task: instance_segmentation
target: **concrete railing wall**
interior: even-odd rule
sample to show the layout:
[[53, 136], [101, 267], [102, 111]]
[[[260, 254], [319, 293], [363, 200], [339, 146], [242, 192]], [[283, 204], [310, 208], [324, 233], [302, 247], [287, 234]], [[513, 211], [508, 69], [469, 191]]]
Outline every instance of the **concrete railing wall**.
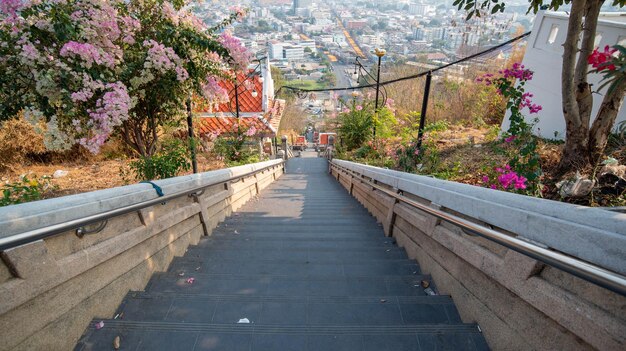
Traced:
[[626, 275], [626, 214], [539, 199], [338, 160], [331, 162], [331, 174], [381, 222], [386, 234], [394, 237], [420, 265], [424, 273], [431, 274], [440, 293], [451, 295], [464, 321], [478, 323], [493, 350], [626, 350], [626, 298], [480, 237], [470, 235], [455, 226], [395, 199], [371, 186], [369, 182], [396, 191], [411, 199], [466, 219], [593, 263]]
[[[184, 196], [171, 201], [110, 219], [101, 232], [79, 238], [71, 231], [1, 252], [0, 274], [0, 350], [71, 350], [93, 317], [111, 318], [128, 290], [143, 290], [153, 272], [166, 270], [173, 257], [183, 255], [188, 245], [197, 243], [201, 236], [208, 235], [217, 224], [281, 175], [284, 171], [280, 160], [276, 160], [187, 176], [178, 177], [156, 182], [166, 195], [194, 189], [200, 186], [218, 183], [207, 188], [197, 197]], [[137, 184], [129, 186], [0, 208], [0, 238], [138, 203], [159, 197], [150, 184]], [[269, 166], [266, 170], [231, 182], [227, 180]]]

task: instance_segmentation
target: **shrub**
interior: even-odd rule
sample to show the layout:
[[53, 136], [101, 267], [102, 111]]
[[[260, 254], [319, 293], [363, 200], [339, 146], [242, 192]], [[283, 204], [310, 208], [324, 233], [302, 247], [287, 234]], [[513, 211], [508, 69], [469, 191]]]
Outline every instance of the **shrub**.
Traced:
[[258, 162], [260, 161], [259, 151], [255, 148], [256, 145], [248, 142], [248, 139], [256, 135], [257, 130], [254, 126], [245, 131], [241, 130], [231, 135], [219, 135], [214, 137], [214, 141], [213, 152], [223, 159], [229, 167]]
[[387, 101], [385, 106], [379, 108], [376, 114], [374, 101], [366, 98], [361, 101], [357, 101], [356, 97], [348, 102], [343, 102], [347, 107], [338, 115], [336, 123], [342, 145], [349, 151], [356, 149], [362, 146], [373, 137], [374, 126], [376, 126], [376, 138], [388, 138], [394, 134], [392, 128], [397, 122], [391, 108], [392, 101]]
[[161, 150], [155, 155], [146, 157], [142, 157], [137, 160], [130, 163], [130, 167], [136, 180], [145, 180], [164, 179], [174, 177], [180, 173], [189, 170], [191, 166], [188, 147], [182, 140], [174, 139], [163, 143]]
[[45, 192], [55, 187], [50, 182], [50, 176], [44, 176], [39, 179], [35, 176], [29, 179], [27, 175], [22, 175], [18, 181], [12, 183], [8, 182], [2, 187], [2, 196], [0, 199], [0, 207], [32, 201], [40, 200]]
[[[516, 63], [510, 68], [501, 70], [497, 76], [487, 74], [477, 80], [496, 87], [499, 94], [504, 97], [507, 102], [507, 107], [510, 112], [510, 125], [508, 131], [504, 133], [501, 151], [510, 159], [507, 166], [511, 168], [510, 172], [520, 177], [525, 185], [522, 189], [516, 186], [515, 190], [525, 190], [529, 195], [541, 196], [541, 190], [543, 186], [541, 182], [542, 170], [540, 164], [540, 159], [537, 149], [537, 139], [532, 132], [534, 124], [539, 120], [535, 119], [532, 123], [527, 123], [521, 110], [527, 109], [530, 114], [535, 114], [542, 110], [542, 106], [532, 103], [533, 94], [525, 91], [525, 84], [533, 78], [533, 71], [524, 68], [522, 64]], [[510, 187], [502, 186], [505, 191]], [[500, 177], [506, 176], [500, 172]]]
[[227, 99], [227, 93], [216, 82], [228, 77], [227, 70], [245, 70], [252, 56], [238, 39], [224, 28], [245, 16], [246, 10], [236, 8], [230, 16], [210, 27], [194, 14], [187, 0], [123, 0], [72, 1], [42, 0], [34, 1], [2, 0], [0, 4], [0, 102], [0, 120], [12, 119], [22, 110], [27, 119], [46, 124], [44, 139], [49, 150], [66, 150], [77, 142], [96, 155], [111, 134], [122, 131], [126, 143], [142, 156], [151, 156], [157, 149], [160, 126], [179, 123], [186, 112], [185, 102], [192, 93], [216, 102]]
[[29, 154], [38, 154], [46, 151], [43, 141], [43, 137], [37, 133], [31, 124], [20, 118], [4, 122], [0, 126], [0, 169], [6, 168], [14, 163], [23, 162], [25, 156]]

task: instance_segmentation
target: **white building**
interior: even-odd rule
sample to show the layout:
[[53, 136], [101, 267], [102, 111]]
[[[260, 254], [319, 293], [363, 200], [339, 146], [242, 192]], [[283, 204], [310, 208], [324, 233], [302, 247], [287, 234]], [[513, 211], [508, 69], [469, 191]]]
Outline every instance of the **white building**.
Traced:
[[299, 42], [298, 41], [298, 45], [303, 47], [305, 48], [309, 48], [314, 52], [316, 52], [316, 44], [314, 40], [303, 40]]
[[420, 4], [410, 4], [409, 7], [409, 13], [414, 15], [423, 16], [425, 15], [427, 6], [424, 4]]
[[283, 48], [283, 57], [288, 60], [290, 61], [297, 60], [303, 60], [304, 58], [304, 47], [297, 45], [284, 45]]
[[331, 35], [318, 35], [316, 39], [321, 43], [325, 44], [332, 43], [333, 41], [333, 36]]
[[360, 38], [361, 43], [365, 45], [370, 45], [375, 47], [377, 46], [381, 46], [385, 44], [384, 40], [379, 36], [375, 35], [361, 35]]
[[270, 58], [275, 60], [284, 58], [283, 53], [283, 46], [286, 44], [282, 42], [270, 42], [269, 47]]
[[[565, 135], [565, 121], [563, 115], [561, 101], [561, 75], [563, 44], [566, 36], [568, 24], [568, 17], [565, 13], [557, 12], [540, 11], [537, 15], [528, 43], [523, 61], [526, 68], [534, 71], [533, 79], [526, 83], [526, 91], [534, 94], [533, 102], [542, 106], [542, 110], [536, 115], [525, 115], [528, 122], [538, 116], [539, 121], [535, 128], [536, 134], [546, 138], [564, 139]], [[626, 45], [626, 13], [607, 13], [601, 14], [598, 25], [595, 46], [602, 48], [607, 45], [611, 46], [617, 44]], [[590, 124], [594, 120], [604, 95], [608, 86], [593, 95], [593, 106]], [[602, 74], [590, 74], [588, 78], [595, 90], [601, 85]], [[618, 114], [615, 125], [626, 120], [626, 108], [622, 107]], [[508, 114], [502, 123], [502, 129], [507, 130], [509, 125]]]

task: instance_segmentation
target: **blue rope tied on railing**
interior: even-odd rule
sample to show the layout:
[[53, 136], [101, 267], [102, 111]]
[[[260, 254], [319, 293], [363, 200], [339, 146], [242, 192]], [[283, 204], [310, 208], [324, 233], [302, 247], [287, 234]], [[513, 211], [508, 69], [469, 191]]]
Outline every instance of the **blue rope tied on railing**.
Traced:
[[156, 184], [150, 181], [142, 181], [139, 183], [146, 183], [152, 185], [152, 186], [155, 190], [159, 197], [165, 196], [164, 195], [162, 188]]

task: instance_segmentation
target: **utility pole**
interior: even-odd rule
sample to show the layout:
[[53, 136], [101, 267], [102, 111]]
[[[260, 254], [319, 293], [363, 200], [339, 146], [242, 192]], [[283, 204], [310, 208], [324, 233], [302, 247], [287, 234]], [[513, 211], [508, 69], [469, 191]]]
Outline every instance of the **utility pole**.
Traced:
[[432, 77], [432, 73], [433, 72], [429, 71], [426, 77], [425, 87], [421, 112], [420, 116], [420, 120], [418, 132], [417, 149], [421, 149], [422, 142], [425, 123], [429, 95]]
[[[381, 62], [382, 58], [386, 53], [385, 49], [380, 49], [376, 48], [374, 52], [378, 58], [378, 64], [376, 80], [376, 87], [375, 110], [375, 114], [377, 120], [378, 114], [379, 99], [380, 81], [380, 74]], [[376, 135], [376, 121], [374, 121], [373, 130], [373, 136], [375, 139]]]

